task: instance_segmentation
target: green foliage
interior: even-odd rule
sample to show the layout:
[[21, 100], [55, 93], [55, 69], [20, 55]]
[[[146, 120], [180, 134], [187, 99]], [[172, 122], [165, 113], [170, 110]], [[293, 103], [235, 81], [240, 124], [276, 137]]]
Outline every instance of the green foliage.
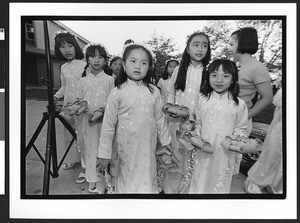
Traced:
[[[230, 57], [228, 46], [230, 35], [236, 30], [243, 27], [253, 27], [257, 29], [259, 41], [259, 47], [258, 51], [254, 56], [266, 66], [269, 68], [270, 74], [272, 80], [281, 79], [282, 73], [282, 20], [208, 20], [205, 26], [200, 31], [204, 32], [209, 36], [211, 44], [211, 52], [212, 58], [223, 56]], [[146, 43], [151, 47], [156, 56], [156, 62], [155, 67], [156, 71], [156, 75], [162, 75], [166, 61], [172, 58], [178, 59], [182, 56], [176, 52], [176, 43], [173, 43], [172, 37], [158, 36], [155, 32], [151, 37], [152, 39]]]
[[150, 37], [153, 38], [145, 43], [150, 46], [152, 46], [151, 47], [153, 51], [156, 56], [155, 68], [156, 76], [161, 76], [164, 71], [166, 63], [166, 61], [172, 58], [177, 59], [181, 56], [180, 55], [175, 53], [175, 51], [179, 50], [176, 48], [176, 43], [173, 43], [173, 39], [170, 37], [159, 36], [155, 33]]
[[203, 31], [209, 35], [211, 43], [212, 54], [212, 58], [222, 56], [231, 57], [228, 48], [228, 43], [231, 33], [240, 28], [247, 27], [254, 27], [258, 33], [259, 47], [258, 51], [254, 56], [267, 67], [269, 68], [270, 75], [272, 80], [276, 80], [281, 79], [282, 73], [282, 20], [212, 20], [208, 21], [206, 26], [204, 26]]

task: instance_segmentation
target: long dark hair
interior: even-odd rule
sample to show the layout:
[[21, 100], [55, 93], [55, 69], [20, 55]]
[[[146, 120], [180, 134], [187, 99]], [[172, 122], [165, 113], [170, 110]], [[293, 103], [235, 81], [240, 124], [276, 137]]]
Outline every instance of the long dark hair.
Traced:
[[[186, 78], [187, 70], [190, 63], [190, 56], [188, 53], [188, 48], [191, 41], [194, 37], [199, 35], [204, 36], [207, 38], [208, 42], [208, 48], [206, 56], [205, 56], [201, 62], [202, 62], [203, 68], [203, 73], [205, 69], [211, 58], [211, 54], [210, 41], [208, 35], [207, 35], [203, 32], [196, 31], [191, 35], [190, 35], [187, 41], [186, 45], [179, 67], [177, 78], [175, 82], [175, 88], [176, 90], [181, 89], [179, 90], [183, 91], [185, 90]], [[204, 75], [202, 73], [202, 80], [203, 82], [203, 77]]]
[[[146, 52], [149, 62], [149, 68], [146, 75], [142, 81], [149, 89], [151, 93], [153, 93], [153, 89], [150, 84], [152, 84], [151, 79], [152, 78], [154, 74], [153, 67], [153, 58], [149, 50], [143, 46], [138, 44], [133, 43], [129, 45], [125, 48], [122, 58], [124, 64], [125, 63], [131, 51], [137, 49], [141, 49]], [[119, 76], [116, 79], [115, 85], [116, 85], [118, 89], [124, 82], [126, 82], [128, 77], [126, 72], [125, 69], [121, 69]]]
[[212, 90], [213, 92], [213, 88], [211, 87], [209, 82], [210, 74], [211, 73], [219, 69], [220, 66], [222, 66], [224, 72], [232, 74], [232, 82], [228, 90], [231, 94], [235, 103], [238, 105], [239, 104], [238, 99], [239, 90], [238, 77], [238, 70], [235, 63], [234, 62], [227, 59], [216, 59], [209, 65], [207, 71], [206, 71], [204, 80], [201, 84], [201, 91], [209, 100]]
[[179, 64], [178, 60], [174, 59], [171, 59], [167, 61], [165, 67], [165, 69], [162, 75], [162, 79], [165, 80], [169, 78], [170, 76], [170, 75], [167, 71], [168, 67], [171, 62], [176, 62], [178, 66]]
[[85, 57], [87, 63], [84, 70], [82, 74], [82, 77], [86, 76], [86, 70], [89, 66], [89, 57], [95, 57], [96, 53], [97, 53], [104, 58], [105, 58], [106, 62], [102, 68], [105, 73], [109, 72], [108, 70], [107, 72], [108, 67], [107, 63], [108, 55], [106, 50], [105, 47], [100, 44], [93, 44], [95, 45], [90, 45], [86, 48]]
[[55, 43], [54, 52], [55, 50], [55, 56], [56, 56], [58, 60], [64, 61], [68, 61], [67, 60], [61, 53], [59, 49], [60, 46], [66, 42], [66, 43], [71, 44], [74, 46], [75, 50], [75, 58], [80, 60], [84, 58], [84, 55], [74, 35], [68, 32], [63, 32], [56, 34], [56, 35], [54, 39]]

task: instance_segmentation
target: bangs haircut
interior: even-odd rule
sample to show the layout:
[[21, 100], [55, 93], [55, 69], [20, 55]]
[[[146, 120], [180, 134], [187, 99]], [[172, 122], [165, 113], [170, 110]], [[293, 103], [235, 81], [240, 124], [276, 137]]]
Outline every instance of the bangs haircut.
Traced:
[[[151, 77], [153, 77], [154, 73], [153, 62], [153, 58], [149, 50], [144, 47], [144, 46], [138, 44], [132, 43], [125, 48], [122, 58], [123, 63], [125, 63], [131, 51], [137, 49], [141, 49], [146, 53], [148, 57], [149, 67], [146, 75], [142, 81], [148, 88], [152, 94], [154, 91], [150, 84], [152, 84]], [[125, 69], [121, 69], [120, 75], [116, 78], [116, 83], [115, 85], [119, 88], [122, 84], [126, 82], [128, 77], [125, 71]]]
[[163, 80], [165, 80], [169, 78], [169, 73], [167, 71], [168, 67], [171, 62], [175, 62], [177, 65], [176, 66], [180, 65], [179, 64], [178, 60], [174, 59], [170, 59], [172, 60], [168, 60], [166, 64], [165, 69], [162, 75]]
[[66, 61], [67, 60], [61, 53], [59, 48], [62, 44], [66, 43], [71, 44], [74, 46], [75, 50], [75, 58], [80, 60], [84, 58], [84, 55], [77, 41], [73, 35], [69, 33], [59, 33], [61, 34], [57, 34], [54, 39], [55, 41], [55, 45], [54, 49], [56, 58], [62, 61]]
[[109, 65], [110, 67], [113, 63], [114, 62], [120, 59], [121, 60], [123, 59], [119, 56], [115, 56], [110, 60]]
[[99, 55], [106, 59], [108, 59], [108, 56], [106, 51], [104, 47], [99, 45], [93, 45], [89, 46], [86, 50], [86, 54], [85, 52], [87, 62], [88, 62], [88, 58], [90, 57], [94, 57], [96, 56], [96, 52], [98, 52]]
[[[229, 73], [233, 75], [233, 79], [236, 73], [238, 72], [236, 66], [232, 61], [225, 59], [218, 59], [214, 61], [210, 64], [207, 70], [209, 74], [213, 72], [218, 70], [221, 65], [222, 65], [222, 68], [225, 73]], [[236, 74], [236, 79], [238, 77], [237, 75]]]
[[239, 103], [237, 98], [239, 93], [238, 74], [238, 70], [235, 63], [234, 62], [227, 59], [216, 59], [209, 65], [207, 70], [205, 73], [204, 81], [201, 84], [201, 91], [209, 100], [211, 92], [214, 90], [210, 85], [210, 74], [218, 70], [221, 65], [223, 70], [223, 71], [232, 75], [232, 82], [229, 88], [228, 87], [228, 92], [230, 92], [233, 98], [234, 102], [238, 105]]
[[258, 50], [258, 38], [257, 31], [255, 28], [249, 27], [244, 27], [246, 28], [242, 28], [234, 32], [234, 33], [230, 36], [235, 35], [237, 36], [238, 42], [237, 52], [242, 54], [247, 53], [252, 55], [256, 53]]

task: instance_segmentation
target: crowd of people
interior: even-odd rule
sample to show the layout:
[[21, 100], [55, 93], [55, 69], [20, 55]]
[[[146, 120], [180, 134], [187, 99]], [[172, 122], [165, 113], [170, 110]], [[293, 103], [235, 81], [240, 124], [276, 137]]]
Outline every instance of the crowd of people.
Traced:
[[[262, 151], [259, 159], [249, 171], [249, 175], [244, 185], [246, 193], [261, 193], [261, 189], [266, 187], [273, 193], [282, 193], [282, 169], [281, 90], [274, 98], [274, 103], [277, 107], [271, 126], [264, 143], [249, 138], [252, 127], [252, 119], [273, 102], [273, 96], [270, 76], [266, 67], [253, 56], [258, 51], [258, 40], [256, 28], [244, 27], [232, 33], [228, 46], [233, 59], [221, 57], [211, 60], [211, 43], [208, 35], [203, 32], [194, 32], [188, 37], [184, 51], [180, 60], [172, 59], [166, 61], [165, 70], [158, 82], [153, 81], [155, 69], [155, 55], [149, 47], [141, 43], [136, 43], [132, 40], [125, 41], [121, 55], [109, 58], [107, 50], [101, 43], [89, 43], [81, 50], [74, 35], [66, 31], [60, 31], [55, 34], [55, 54], [58, 59], [65, 62], [61, 67], [61, 87], [54, 95], [55, 103], [61, 99], [64, 105], [60, 113], [76, 131], [77, 138], [66, 158], [63, 168], [68, 169], [80, 164], [82, 169], [75, 183], [89, 182], [89, 193], [105, 193], [97, 190], [97, 183], [110, 179], [111, 193], [130, 194], [144, 193], [189, 194], [199, 194], [230, 193], [232, 177], [238, 173], [243, 153], [250, 151]], [[72, 138], [70, 134], [66, 129], [65, 133], [66, 149]], [[257, 92], [260, 97], [254, 105], [252, 100]]]

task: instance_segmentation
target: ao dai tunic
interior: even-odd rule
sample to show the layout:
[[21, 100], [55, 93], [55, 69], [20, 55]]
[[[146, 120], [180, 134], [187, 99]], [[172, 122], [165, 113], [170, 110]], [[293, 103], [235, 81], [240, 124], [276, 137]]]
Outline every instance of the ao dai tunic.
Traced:
[[259, 159], [253, 165], [248, 172], [248, 178], [252, 181], [258, 185], [262, 187], [266, 187], [270, 188], [272, 192], [278, 194], [283, 192], [283, 184], [282, 153], [282, 89], [279, 89], [273, 99], [273, 103], [276, 107], [275, 109], [273, 118], [268, 130]]
[[198, 150], [197, 152], [195, 168], [192, 177], [189, 193], [229, 193], [230, 191], [231, 183], [235, 161], [236, 152], [226, 150], [220, 143], [225, 139], [225, 136], [236, 135], [244, 136], [247, 125], [248, 115], [246, 103], [242, 100], [238, 98], [239, 103], [237, 106], [232, 98], [227, 93], [220, 97], [220, 95], [213, 91], [210, 96], [209, 100], [204, 96], [200, 96], [198, 107], [195, 109], [196, 113], [196, 123], [197, 127], [200, 127], [201, 137], [212, 145], [214, 149], [214, 154], [209, 154]]
[[177, 78], [179, 67], [179, 66], [176, 67], [171, 78], [170, 82], [168, 97], [168, 102], [174, 104], [182, 105], [188, 107], [190, 111], [193, 111], [197, 104], [199, 99], [200, 88], [202, 77], [203, 66], [200, 64], [195, 67], [191, 64], [190, 64], [187, 71], [186, 78], [186, 84], [184, 92], [180, 90], [176, 90], [176, 93], [175, 91], [175, 87], [174, 85]]
[[[61, 76], [60, 74], [61, 81], [61, 85], [60, 89], [53, 95], [57, 98], [64, 98], [63, 104], [65, 105], [68, 103], [74, 103], [76, 100], [76, 90], [78, 82], [81, 77], [87, 62], [80, 60], [75, 59], [70, 62], [64, 63], [61, 67]], [[70, 163], [80, 161], [80, 154], [78, 151], [79, 148], [77, 147], [78, 145], [82, 151], [83, 147], [79, 144], [73, 143], [71, 148], [69, 152], [66, 157], [65, 161]], [[69, 131], [64, 127], [65, 143], [65, 148], [67, 149], [69, 145], [73, 138]], [[74, 129], [78, 127], [75, 118], [71, 118], [68, 122]]]
[[[202, 80], [203, 65], [201, 63], [195, 67], [191, 63], [188, 67], [186, 77], [186, 84], [184, 92], [180, 90], [175, 90], [175, 83], [178, 74], [179, 66], [176, 67], [171, 78], [169, 87], [168, 88], [168, 97], [167, 102], [173, 104], [177, 104], [183, 106], [188, 107], [191, 113], [197, 105], [198, 101], [199, 101], [201, 80]], [[186, 167], [186, 159], [187, 155], [185, 149], [180, 149], [180, 145], [177, 139], [176, 133], [179, 129], [181, 118], [173, 118], [169, 117], [169, 127], [171, 132], [172, 138], [172, 147], [176, 156], [180, 160], [179, 173], [184, 174]]]
[[168, 94], [168, 86], [170, 85], [169, 81], [170, 83], [171, 79], [166, 79], [165, 81], [162, 77], [158, 82], [157, 86], [161, 89], [160, 92], [161, 92], [162, 102], [163, 106], [166, 102], [167, 104]]
[[61, 81], [61, 87], [56, 93], [54, 96], [58, 98], [64, 98], [64, 104], [70, 102], [72, 103], [76, 101], [76, 88], [78, 84], [78, 82], [81, 77], [84, 70], [85, 65], [86, 67], [86, 62], [79, 60], [74, 59], [70, 62], [64, 63], [61, 67], [61, 77], [60, 75]]
[[100, 158], [111, 159], [113, 142], [115, 135], [116, 147], [120, 161], [120, 171], [116, 181], [116, 193], [157, 193], [156, 178], [156, 162], [155, 151], [157, 143], [157, 135], [162, 145], [166, 145], [170, 143], [171, 139], [164, 117], [162, 110], [161, 97], [159, 91], [155, 86], [151, 85], [154, 91], [153, 94], [143, 83], [137, 84], [129, 79], [118, 88], [114, 88], [108, 98], [106, 110], [104, 117], [100, 140], [99, 151]]
[[102, 123], [89, 124], [88, 119], [88, 115], [95, 113], [93, 112], [100, 108], [105, 108], [107, 98], [109, 94], [114, 87], [114, 79], [103, 71], [96, 75], [96, 76], [90, 73], [88, 73], [86, 77], [81, 78], [78, 83], [78, 87], [77, 96], [79, 100], [87, 101], [88, 105], [88, 112], [84, 113], [82, 123], [82, 129], [83, 139], [85, 146], [85, 153], [86, 179], [89, 182], [96, 182], [97, 180], [96, 163], [98, 151], [99, 141]]

